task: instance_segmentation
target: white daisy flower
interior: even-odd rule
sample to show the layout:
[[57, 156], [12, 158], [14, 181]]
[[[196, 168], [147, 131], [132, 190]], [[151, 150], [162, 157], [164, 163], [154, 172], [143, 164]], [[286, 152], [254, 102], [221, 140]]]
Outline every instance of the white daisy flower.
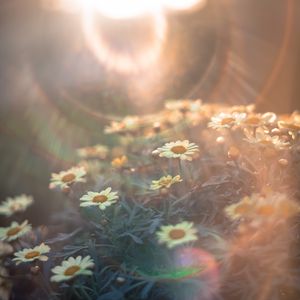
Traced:
[[194, 155], [199, 151], [198, 147], [195, 143], [191, 143], [187, 140], [181, 141], [179, 140], [175, 142], [166, 143], [163, 147], [159, 148], [158, 148], [152, 152], [154, 155], [157, 154], [161, 157], [172, 158], [178, 158], [182, 160], [186, 160], [190, 161], [192, 160]]
[[211, 122], [208, 123], [208, 127], [218, 130], [219, 129], [227, 128], [231, 128], [236, 125], [238, 125], [243, 121], [244, 121], [247, 115], [244, 113], [223, 113], [223, 112], [216, 115], [211, 118]]
[[29, 222], [26, 220], [21, 224], [20, 224], [14, 221], [14, 222], [10, 223], [12, 224], [8, 227], [1, 227], [0, 230], [0, 240], [4, 240], [11, 241], [15, 240], [18, 238], [31, 230], [31, 225], [27, 223]]
[[82, 158], [97, 158], [104, 159], [107, 157], [109, 149], [107, 148], [109, 147], [102, 145], [98, 144], [96, 145], [77, 149], [78, 156]]
[[159, 231], [156, 234], [159, 243], [164, 243], [166, 244], [168, 248], [172, 248], [178, 245], [197, 240], [198, 238], [196, 234], [197, 232], [196, 228], [194, 228], [194, 224], [192, 222], [188, 222], [184, 221], [176, 225], [171, 225], [161, 226]]
[[89, 257], [91, 256], [87, 256], [83, 258], [80, 256], [75, 257], [77, 258], [71, 257], [70, 257], [66, 260], [63, 261], [62, 264], [53, 268], [52, 271], [55, 275], [51, 276], [51, 281], [56, 282], [66, 281], [79, 275], [92, 275], [92, 271], [87, 269], [95, 267], [94, 266], [94, 261]]
[[22, 195], [11, 198], [10, 197], [5, 201], [0, 204], [0, 214], [3, 215], [10, 216], [14, 214], [14, 213], [21, 212], [25, 211], [33, 202], [33, 197], [22, 194]]
[[244, 131], [245, 137], [246, 135], [245, 141], [249, 142], [247, 143], [258, 145], [264, 147], [273, 147], [277, 149], [282, 149], [290, 147], [290, 143], [281, 139], [279, 136], [272, 136], [262, 128], [260, 126], [255, 132], [255, 133], [246, 129]]
[[111, 187], [108, 187], [108, 188], [100, 192], [91, 192], [91, 191], [81, 197], [79, 200], [83, 202], [79, 205], [82, 207], [93, 206], [98, 206], [101, 210], [105, 210], [106, 208], [107, 207], [117, 202], [118, 197], [117, 192], [111, 192]]
[[82, 178], [86, 175], [86, 170], [82, 167], [74, 167], [66, 171], [62, 171], [59, 173], [52, 173], [51, 178], [50, 188], [54, 188], [58, 187], [62, 189], [67, 187], [73, 183], [78, 182], [86, 182], [86, 178]]
[[169, 175], [161, 177], [159, 180], [153, 180], [150, 189], [153, 190], [157, 190], [163, 188], [169, 188], [175, 183], [181, 182], [182, 180], [180, 176], [180, 175], [173, 177], [170, 175]]
[[13, 261], [15, 261], [17, 265], [23, 262], [31, 262], [35, 260], [46, 261], [48, 260], [48, 257], [45, 255], [44, 254], [49, 252], [51, 248], [43, 243], [33, 248], [26, 248], [15, 253], [15, 258], [13, 258]]

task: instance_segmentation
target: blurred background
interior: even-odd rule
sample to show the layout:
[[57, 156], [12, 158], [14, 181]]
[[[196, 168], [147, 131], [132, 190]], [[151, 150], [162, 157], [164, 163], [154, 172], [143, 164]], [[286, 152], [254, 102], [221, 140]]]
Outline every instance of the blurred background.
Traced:
[[102, 131], [110, 116], [155, 112], [161, 108], [165, 99], [200, 98], [205, 102], [219, 102], [231, 104], [256, 103], [260, 111], [290, 112], [300, 108], [300, 87], [297, 81], [300, 76], [300, 2], [296, 0], [197, 0], [109, 1], [85, 0], [0, 0], [0, 136], [0, 153], [2, 162], [0, 171], [1, 199], [23, 193], [32, 194], [36, 201], [33, 220], [37, 224], [46, 222], [49, 211], [61, 207], [59, 196], [48, 189], [50, 174], [73, 165], [77, 148], [103, 142]]

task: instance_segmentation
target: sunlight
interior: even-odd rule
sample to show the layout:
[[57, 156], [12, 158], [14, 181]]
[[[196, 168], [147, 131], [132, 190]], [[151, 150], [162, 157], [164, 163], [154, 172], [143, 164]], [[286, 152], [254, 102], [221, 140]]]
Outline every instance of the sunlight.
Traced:
[[117, 19], [123, 19], [132, 18], [147, 14], [155, 14], [159, 13], [163, 10], [167, 9], [176, 10], [184, 10], [189, 9], [195, 7], [201, 7], [206, 4], [207, 0], [151, 0], [153, 1], [145, 0], [112, 0], [108, 1], [98, 0], [51, 0], [50, 2], [46, 0], [47, 4], [51, 3], [51, 7], [55, 6], [57, 8], [61, 10], [76, 12], [81, 12], [87, 9], [90, 11], [96, 12], [106, 17]]
[[[179, 10], [185, 10], [197, 7], [197, 9], [202, 8], [208, 0], [112, 0], [108, 1], [98, 0], [43, 0], [47, 2], [47, 6], [55, 9], [79, 14], [81, 18], [83, 31], [88, 47], [100, 64], [104, 65], [107, 69], [116, 71], [122, 73], [127, 73], [135, 74], [147, 69], [148, 67], [153, 66], [158, 60], [163, 49], [168, 27], [166, 15], [166, 11]], [[96, 25], [96, 21], [99, 16], [113, 20], [117, 22], [121, 20], [130, 22], [134, 19], [138, 18], [145, 17], [145, 22], [150, 22], [151, 34], [153, 37], [149, 39], [146, 46], [134, 53], [129, 54], [114, 48], [105, 36], [101, 27]]]

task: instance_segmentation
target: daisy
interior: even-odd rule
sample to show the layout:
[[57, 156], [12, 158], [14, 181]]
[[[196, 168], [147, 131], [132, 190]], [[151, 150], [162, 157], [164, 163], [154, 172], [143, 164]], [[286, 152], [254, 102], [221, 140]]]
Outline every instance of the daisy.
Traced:
[[27, 223], [29, 222], [27, 220], [22, 223], [23, 224], [18, 224], [17, 222], [13, 221], [9, 227], [1, 227], [0, 230], [0, 240], [4, 240], [11, 241], [15, 240], [18, 238], [31, 230], [31, 225]]
[[77, 256], [76, 258], [72, 257], [70, 257], [66, 260], [63, 261], [61, 265], [52, 268], [52, 272], [56, 275], [51, 276], [51, 281], [56, 282], [66, 281], [79, 275], [92, 275], [92, 271], [87, 269], [95, 267], [94, 266], [94, 261], [88, 256], [82, 258], [82, 256]]
[[107, 156], [109, 150], [108, 147], [98, 144], [97, 145], [93, 145], [95, 146], [81, 148], [77, 150], [78, 155], [82, 158], [96, 158], [105, 159]]
[[101, 210], [105, 210], [106, 208], [112, 204], [116, 203], [118, 198], [117, 192], [111, 192], [111, 187], [108, 187], [108, 188], [100, 192], [89, 192], [80, 198], [80, 202], [81, 200], [83, 202], [79, 205], [82, 207], [93, 206], [98, 206]]
[[46, 255], [42, 255], [49, 252], [51, 248], [43, 243], [40, 245], [30, 249], [31, 248], [27, 248], [22, 250], [15, 253], [15, 258], [13, 258], [13, 261], [15, 261], [17, 265], [23, 262], [31, 262], [35, 260], [46, 261], [48, 260], [48, 257]]
[[217, 130], [225, 128], [231, 128], [236, 125], [238, 125], [243, 121], [244, 121], [247, 115], [244, 113], [223, 113], [223, 112], [216, 115], [211, 118], [211, 122], [208, 123], [208, 127], [212, 128]]
[[173, 177], [170, 175], [169, 175], [161, 177], [159, 180], [153, 180], [150, 189], [153, 190], [157, 190], [163, 188], [169, 188], [175, 183], [181, 182], [182, 180], [180, 176], [180, 175]]
[[115, 168], [119, 169], [124, 167], [128, 162], [128, 160], [127, 156], [123, 155], [123, 156], [118, 157], [112, 160], [111, 165]]
[[7, 198], [7, 200], [1, 203], [0, 206], [0, 214], [4, 215], [9, 216], [13, 215], [14, 213], [21, 212], [25, 211], [33, 202], [33, 200], [32, 196], [28, 196], [23, 194], [24, 195], [17, 196], [13, 198]]
[[136, 131], [139, 128], [140, 124], [141, 121], [139, 117], [135, 116], [126, 116], [123, 120], [119, 122], [113, 121], [111, 122], [110, 126], [108, 126], [104, 129], [104, 133], [108, 134], [113, 133], [119, 133]]
[[167, 101], [165, 105], [165, 108], [169, 110], [175, 110], [183, 112], [188, 112], [186, 111], [195, 112], [199, 112], [201, 109], [202, 105], [202, 101], [198, 99], [199, 100], [191, 100], [188, 99], [184, 100], [177, 100]]
[[161, 226], [159, 231], [156, 234], [158, 241], [160, 244], [164, 243], [166, 244], [168, 248], [172, 248], [178, 245], [197, 240], [198, 239], [197, 234], [196, 236], [197, 231], [194, 227], [194, 224], [191, 222], [187, 222], [185, 221], [176, 225], [171, 225]]
[[85, 178], [83, 178], [86, 174], [85, 168], [81, 167], [74, 167], [66, 171], [62, 171], [58, 174], [52, 173], [51, 178], [50, 188], [54, 188], [58, 187], [62, 189], [67, 187], [73, 183], [76, 182], [86, 182]]
[[246, 129], [244, 131], [245, 137], [246, 135], [245, 141], [246, 141], [251, 144], [255, 144], [258, 145], [265, 147], [271, 146], [277, 149], [282, 149], [286, 148], [290, 146], [289, 142], [287, 142], [283, 140], [278, 136], [272, 136], [262, 128], [260, 127], [254, 133]]
[[160, 157], [173, 158], [178, 158], [182, 160], [186, 160], [190, 161], [192, 160], [194, 155], [199, 151], [198, 147], [195, 143], [191, 143], [187, 140], [181, 141], [179, 140], [175, 142], [166, 143], [163, 147], [159, 148], [158, 148], [152, 152], [155, 156], [157, 153]]
[[292, 217], [300, 212], [300, 206], [295, 202], [291, 200], [283, 193], [273, 192], [259, 198], [254, 194], [253, 201], [255, 205], [254, 213], [256, 218], [262, 218], [264, 221], [266, 218], [271, 219], [286, 219]]
[[225, 212], [229, 218], [233, 219], [231, 220], [236, 220], [250, 215], [253, 211], [253, 204], [250, 198], [248, 197], [244, 197], [240, 202], [233, 204], [230, 205], [225, 208]]

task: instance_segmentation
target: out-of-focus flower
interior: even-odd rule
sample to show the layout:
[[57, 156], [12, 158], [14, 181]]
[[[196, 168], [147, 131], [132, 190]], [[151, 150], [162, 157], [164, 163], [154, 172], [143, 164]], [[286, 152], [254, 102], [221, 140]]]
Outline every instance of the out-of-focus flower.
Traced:
[[169, 175], [161, 177], [159, 180], [153, 180], [151, 185], [150, 189], [155, 190], [157, 190], [163, 188], [169, 188], [175, 183], [181, 182], [182, 180], [180, 177], [180, 175], [173, 177], [170, 175]]
[[62, 264], [53, 268], [52, 271], [55, 275], [51, 276], [51, 281], [56, 282], [66, 281], [79, 275], [92, 275], [92, 271], [87, 269], [93, 268], [94, 266], [94, 262], [89, 255], [83, 258], [81, 257], [83, 256], [77, 256], [76, 258], [72, 257], [70, 257], [66, 260], [63, 261]]
[[17, 265], [23, 262], [31, 262], [35, 260], [46, 261], [48, 260], [48, 257], [45, 255], [44, 254], [48, 253], [50, 251], [50, 247], [48, 246], [43, 243], [33, 248], [27, 248], [19, 251], [14, 254], [15, 256], [15, 258], [13, 258], [13, 261], [15, 261]]
[[123, 155], [123, 156], [118, 157], [112, 160], [111, 165], [115, 168], [119, 169], [124, 167], [128, 162], [128, 160], [127, 156]]
[[153, 151], [152, 154], [156, 155], [157, 153], [160, 157], [173, 158], [178, 158], [182, 160], [186, 160], [190, 161], [192, 160], [194, 155], [199, 151], [198, 147], [195, 143], [191, 143], [187, 140], [181, 141], [179, 140], [175, 142], [166, 143], [164, 146]]
[[106, 134], [119, 133], [133, 132], [140, 128], [141, 122], [140, 118], [136, 116], [126, 116], [122, 121], [118, 122], [115, 121], [111, 122], [110, 126], [105, 127], [104, 131]]
[[81, 197], [79, 200], [83, 202], [79, 204], [81, 207], [94, 206], [98, 206], [101, 210], [105, 210], [106, 208], [107, 207], [117, 202], [118, 197], [117, 192], [112, 192], [110, 187], [108, 187], [108, 188], [98, 193], [99, 192], [89, 192]]
[[104, 159], [107, 157], [108, 153], [109, 150], [107, 146], [102, 145], [98, 144], [99, 145], [93, 145], [95, 146], [81, 148], [77, 150], [78, 155], [82, 158], [97, 158]]
[[278, 127], [281, 129], [288, 131], [289, 134], [294, 140], [300, 132], [300, 120], [295, 121], [293, 120], [288, 120], [284, 121], [278, 121]]
[[242, 121], [241, 125], [248, 127], [258, 127], [263, 125], [264, 123], [262, 118], [260, 114], [249, 114], [251, 115], [247, 115], [245, 119]]
[[253, 210], [253, 204], [250, 198], [248, 197], [244, 197], [240, 202], [233, 204], [230, 205], [225, 208], [225, 212], [229, 218], [230, 218], [233, 220], [239, 219], [243, 217], [247, 217], [247, 216], [251, 215], [251, 214]]
[[179, 124], [179, 123], [183, 121], [184, 116], [179, 111], [175, 110], [176, 111], [165, 111], [162, 115], [162, 120], [166, 125], [167, 126], [175, 125], [175, 126]]
[[187, 222], [185, 221], [175, 225], [171, 225], [161, 226], [159, 231], [156, 234], [158, 241], [160, 244], [164, 243], [166, 244], [168, 248], [172, 248], [176, 246], [190, 242], [195, 241], [198, 239], [197, 234], [196, 236], [197, 231], [192, 222]]
[[246, 137], [245, 139], [248, 143], [253, 144], [255, 144], [264, 147], [273, 147], [277, 149], [281, 149], [288, 148], [291, 144], [287, 141], [282, 139], [278, 136], [272, 136], [262, 128], [260, 126], [254, 133], [247, 129], [243, 130]]
[[274, 192], [268, 192], [264, 194], [260, 193], [260, 194], [255, 193], [250, 196], [246, 196], [238, 203], [227, 206], [225, 209], [226, 214], [233, 220], [242, 218], [256, 222], [256, 224], [260, 224], [261, 222], [265, 222], [281, 220], [285, 220], [299, 213], [300, 213], [300, 206], [295, 202], [289, 199], [285, 194]]
[[211, 122], [208, 123], [208, 127], [212, 128], [217, 130], [227, 128], [231, 128], [235, 126], [239, 125], [245, 120], [247, 115], [244, 113], [223, 113], [223, 112], [216, 115], [211, 118]]
[[198, 112], [201, 110], [202, 102], [201, 100], [192, 100], [186, 99], [184, 100], [177, 100], [167, 101], [165, 105], [165, 108], [169, 110], [176, 110], [184, 113], [189, 111], [190, 112]]
[[21, 236], [25, 234], [31, 230], [31, 225], [27, 223], [29, 222], [26, 220], [21, 224], [20, 224], [14, 221], [14, 222], [10, 223], [12, 224], [8, 227], [1, 227], [0, 230], [0, 240], [4, 240], [11, 241], [15, 240]]
[[87, 174], [86, 173], [85, 169], [82, 167], [74, 167], [66, 171], [62, 171], [59, 173], [52, 173], [51, 178], [50, 188], [55, 188], [57, 187], [63, 189], [67, 187], [76, 182], [86, 182], [86, 179], [83, 177]]
[[32, 196], [28, 196], [23, 194], [24, 195], [17, 196], [13, 198], [7, 198], [7, 200], [1, 203], [0, 208], [0, 214], [4, 215], [9, 216], [13, 215], [14, 213], [21, 212], [25, 211], [33, 202], [33, 198]]

